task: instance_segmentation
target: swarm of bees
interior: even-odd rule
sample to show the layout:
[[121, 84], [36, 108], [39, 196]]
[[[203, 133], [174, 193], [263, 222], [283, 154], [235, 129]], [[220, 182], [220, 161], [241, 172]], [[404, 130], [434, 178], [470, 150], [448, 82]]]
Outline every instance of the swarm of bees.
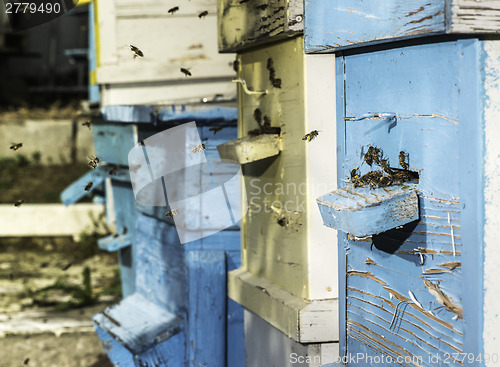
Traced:
[[275, 70], [273, 65], [273, 61], [270, 57], [267, 61], [267, 68], [269, 72], [269, 79], [274, 88], [281, 88], [281, 79], [275, 77]]
[[176, 6], [171, 8], [168, 10], [168, 13], [173, 14], [179, 10], [179, 8], [180, 7]]
[[417, 172], [408, 170], [409, 166], [407, 162], [409, 156], [406, 152], [402, 151], [399, 154], [399, 164], [402, 169], [390, 167], [388, 158], [383, 158], [383, 153], [381, 149], [373, 146], [370, 146], [364, 156], [362, 162], [368, 164], [371, 168], [373, 164], [379, 165], [382, 170], [373, 170], [361, 176], [359, 173], [359, 167], [350, 171], [350, 180], [355, 187], [369, 186], [370, 188], [385, 187], [395, 184], [401, 184], [405, 182], [418, 180], [419, 176]]
[[16, 151], [24, 145], [21, 143], [11, 143], [10, 149]]
[[14, 204], [15, 207], [20, 207], [24, 202], [25, 204], [25, 200], [21, 199], [19, 200], [17, 200]]
[[198, 15], [200, 19], [201, 19], [208, 15], [208, 11], [204, 11], [202, 12]]
[[188, 69], [184, 68], [180, 68], [180, 70], [184, 75], [185, 73], [186, 78], [188, 76], [192, 76], [191, 72]]
[[203, 144], [200, 144], [196, 146], [192, 149], [192, 153], [197, 153], [202, 151], [206, 149], [206, 145], [202, 143]]
[[317, 130], [312, 130], [312, 131], [306, 134], [302, 139], [308, 142], [312, 141], [314, 139], [319, 135], [319, 131]]
[[142, 51], [136, 46], [131, 44], [131, 45], [128, 46], [133, 54], [135, 60], [136, 57], [144, 57], [144, 55]]
[[170, 217], [173, 219], [175, 215], [176, 215], [180, 212], [176, 209], [172, 209], [165, 213], [165, 216]]
[[95, 156], [89, 156], [88, 158], [89, 160], [88, 165], [93, 169], [94, 169], [98, 166], [99, 160], [99, 158]]

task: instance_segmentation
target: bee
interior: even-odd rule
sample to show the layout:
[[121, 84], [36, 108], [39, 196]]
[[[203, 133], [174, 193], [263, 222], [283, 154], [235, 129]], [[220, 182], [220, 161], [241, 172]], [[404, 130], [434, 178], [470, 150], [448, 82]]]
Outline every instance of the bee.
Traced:
[[131, 44], [132, 45], [129, 45], [130, 50], [133, 54], [134, 56], [134, 60], [137, 57], [143, 57], [144, 55], [142, 51], [136, 46]]
[[145, 143], [143, 138], [140, 142], [141, 147], [142, 146], [145, 146]]
[[192, 76], [191, 72], [187, 69], [185, 68], [181, 68], [180, 71], [185, 74], [186, 78], [188, 76]]
[[373, 162], [374, 162], [379, 165], [380, 165], [380, 160], [382, 155], [382, 151], [378, 148], [371, 146], [370, 146], [364, 156], [364, 161], [370, 166], [372, 166]]
[[390, 175], [386, 176], [380, 177], [379, 182], [379, 186], [382, 187], [386, 187], [392, 184], [393, 182], [392, 175]]
[[278, 224], [282, 227], [286, 227], [288, 223], [287, 219], [285, 218], [287, 217], [282, 217], [277, 220], [277, 224]]
[[109, 170], [108, 173], [110, 175], [114, 175], [117, 171], [118, 170], [118, 166], [115, 166]]
[[380, 162], [380, 166], [387, 174], [391, 175], [393, 174], [393, 170], [389, 167], [388, 159], [381, 159]]
[[359, 168], [353, 168], [355, 169], [351, 170], [350, 174], [351, 182], [354, 183], [355, 183], [355, 181], [359, 178], [358, 171]]
[[273, 86], [273, 87], [277, 88], [281, 88], [281, 79], [277, 78], [273, 78], [271, 81], [271, 82]]
[[305, 135], [302, 139], [303, 140], [307, 140], [309, 142], [316, 138], [319, 134], [319, 131], [317, 130], [312, 130], [312, 131]]
[[168, 13], [173, 14], [179, 10], [179, 8], [180, 7], [176, 6], [171, 8], [168, 10]]
[[406, 170], [410, 167], [409, 166], [406, 162], [407, 158], [408, 158], [408, 154], [403, 151], [400, 151], [399, 156], [399, 163], [402, 169]]
[[91, 156], [87, 158], [89, 159], [88, 165], [93, 169], [95, 169], [97, 166], [99, 162], [99, 158], [95, 156]]
[[119, 236], [118, 232], [117, 234], [116, 232], [114, 235], [113, 233], [113, 238], [118, 238]]
[[233, 65], [233, 70], [237, 73], [239, 70], [239, 61], [237, 59], [233, 62], [232, 67]]
[[171, 217], [173, 219], [175, 215], [176, 215], [180, 212], [176, 209], [172, 209], [164, 214], [166, 215], [164, 216]]
[[11, 143], [10, 149], [16, 151], [24, 145], [21, 143]]
[[69, 264], [68, 264], [60, 270], [65, 271], [69, 269], [72, 265], [70, 262]]
[[92, 122], [93, 121], [89, 120], [87, 121], [83, 123], [82, 122], [82, 126], [87, 126], [90, 131], [91, 127]]
[[127, 227], [125, 225], [123, 228], [122, 235], [126, 235], [128, 231]]
[[30, 361], [30, 358], [26, 358], [24, 361], [24, 365], [28, 365]]
[[268, 58], [267, 62], [267, 66], [266, 66], [268, 70], [272, 70], [273, 68], [273, 60], [270, 58]]
[[356, 180], [354, 184], [354, 187], [359, 187], [363, 186], [367, 184], [372, 188], [378, 186], [379, 181], [382, 176], [382, 172], [378, 171], [370, 171]]
[[192, 149], [193, 154], [194, 153], [197, 153], [203, 151], [206, 147], [206, 145], [204, 144], [200, 144], [196, 146]]
[[260, 109], [258, 108], [254, 110], [254, 115], [253, 113], [254, 118], [260, 127], [262, 123], [262, 113]]
[[208, 15], [208, 11], [204, 11], [202, 12], [198, 15], [200, 19], [203, 18]]
[[271, 126], [271, 122], [270, 118], [266, 115], [265, 117], [264, 115], [263, 122], [264, 120], [263, 126], [264, 130], [268, 130]]
[[91, 187], [92, 189], [93, 183], [91, 180], [85, 187], [85, 191], [90, 191]]
[[19, 207], [24, 203], [25, 203], [25, 200], [23, 199], [19, 199], [21, 200], [17, 200], [14, 204], [14, 206]]
[[213, 131], [214, 135], [219, 131], [223, 129], [225, 127], [221, 126], [217, 126], [209, 128], [209, 131]]

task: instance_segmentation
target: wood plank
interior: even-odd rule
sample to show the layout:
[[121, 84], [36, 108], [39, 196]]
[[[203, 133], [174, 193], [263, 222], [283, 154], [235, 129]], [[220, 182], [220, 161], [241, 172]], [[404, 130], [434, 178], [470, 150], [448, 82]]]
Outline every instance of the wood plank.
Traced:
[[315, 301], [311, 302], [295, 296], [289, 292], [265, 279], [254, 275], [241, 268], [228, 273], [228, 293], [230, 297], [248, 310], [253, 312], [289, 337], [301, 343], [325, 342], [338, 341], [338, 299]]
[[17, 236], [21, 237], [34, 236], [77, 236], [82, 232], [89, 229], [93, 226], [91, 218], [98, 218], [104, 211], [104, 206], [100, 204], [78, 204], [68, 207], [61, 204], [32, 204], [26, 203], [19, 207], [15, 207], [11, 205], [0, 204], [0, 217], [3, 219], [0, 222], [0, 236], [4, 237]]

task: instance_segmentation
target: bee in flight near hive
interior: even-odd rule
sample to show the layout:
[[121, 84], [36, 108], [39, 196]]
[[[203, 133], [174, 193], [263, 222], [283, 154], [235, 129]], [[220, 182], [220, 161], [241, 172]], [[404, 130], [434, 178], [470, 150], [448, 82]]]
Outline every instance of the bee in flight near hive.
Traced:
[[24, 145], [21, 143], [11, 143], [10, 149], [16, 151]]
[[87, 126], [90, 131], [91, 127], [92, 122], [93, 121], [89, 120], [87, 121], [83, 123], [82, 122], [82, 126]]
[[180, 70], [184, 75], [185, 73], [186, 78], [188, 76], [192, 76], [191, 72], [188, 70], [190, 69], [182, 68]]
[[24, 203], [25, 203], [25, 200], [21, 199], [19, 200], [17, 200], [14, 204], [14, 206], [19, 207]]
[[93, 169], [95, 169], [97, 166], [99, 162], [99, 158], [95, 156], [89, 156], [88, 158], [89, 160], [88, 165]]
[[164, 214], [166, 215], [164, 216], [171, 217], [173, 219], [175, 215], [176, 215], [180, 212], [176, 209], [172, 209]]
[[168, 13], [173, 14], [179, 10], [179, 8], [180, 7], [176, 6], [171, 8], [168, 10]]
[[192, 149], [193, 154], [194, 153], [197, 153], [203, 151], [206, 147], [206, 145], [204, 144], [200, 144], [196, 146]]
[[202, 12], [198, 15], [200, 19], [203, 18], [208, 15], [208, 11], [204, 11]]
[[143, 57], [144, 55], [142, 51], [136, 46], [131, 44], [129, 47], [134, 56], [134, 60], [137, 57]]
[[91, 180], [85, 187], [85, 191], [89, 191], [92, 187], [93, 186], [93, 182]]
[[314, 130], [304, 136], [302, 139], [303, 140], [305, 140], [309, 142], [316, 138], [319, 134], [319, 132], [318, 130]]
[[213, 131], [214, 135], [218, 132], [223, 129], [223, 126], [217, 126], [209, 128], [209, 131]]

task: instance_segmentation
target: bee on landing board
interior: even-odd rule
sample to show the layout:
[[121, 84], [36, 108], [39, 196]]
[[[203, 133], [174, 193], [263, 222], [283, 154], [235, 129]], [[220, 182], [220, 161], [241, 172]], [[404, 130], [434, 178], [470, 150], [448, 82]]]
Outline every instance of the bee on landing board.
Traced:
[[17, 200], [14, 204], [14, 206], [19, 207], [24, 203], [25, 203], [25, 200], [23, 199], [19, 199], [21, 200]]
[[192, 149], [193, 154], [194, 153], [197, 153], [203, 151], [206, 147], [206, 145], [204, 144], [200, 144], [196, 146]]
[[143, 53], [137, 46], [133, 45], [129, 45], [129, 47], [134, 56], [134, 60], [137, 57], [144, 57], [144, 55]]
[[312, 141], [314, 139], [319, 135], [319, 131], [318, 130], [314, 130], [304, 136], [302, 139], [308, 142]]
[[164, 216], [171, 217], [173, 219], [175, 215], [176, 215], [180, 212], [176, 209], [172, 209], [164, 214], [166, 215]]
[[10, 149], [16, 151], [24, 145], [21, 143], [11, 143]]

